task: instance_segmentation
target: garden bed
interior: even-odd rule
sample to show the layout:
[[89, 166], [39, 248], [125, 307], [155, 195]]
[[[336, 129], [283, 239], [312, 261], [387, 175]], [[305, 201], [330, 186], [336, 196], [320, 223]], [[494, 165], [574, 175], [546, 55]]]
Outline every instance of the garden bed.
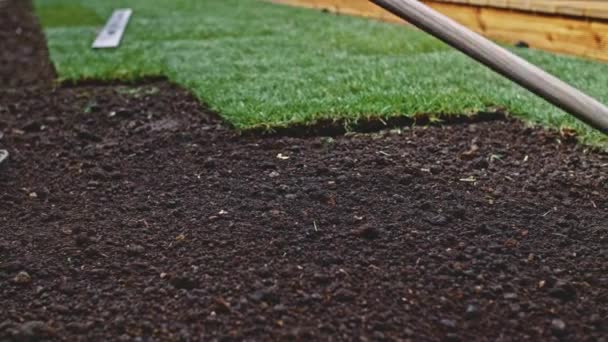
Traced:
[[10, 47], [0, 52], [0, 60], [9, 62], [0, 75], [7, 81], [0, 90], [0, 148], [10, 151], [9, 160], [0, 166], [0, 338], [31, 339], [47, 337], [59, 340], [204, 339], [283, 339], [546, 340], [550, 339], [597, 340], [606, 335], [608, 298], [607, 155], [576, 143], [574, 137], [527, 126], [509, 118], [446, 125], [408, 126], [373, 133], [310, 137], [240, 135], [183, 89], [162, 80], [133, 84], [96, 84], [54, 87], [43, 38], [27, 7], [14, 0], [0, 14], [0, 37], [9, 37]]

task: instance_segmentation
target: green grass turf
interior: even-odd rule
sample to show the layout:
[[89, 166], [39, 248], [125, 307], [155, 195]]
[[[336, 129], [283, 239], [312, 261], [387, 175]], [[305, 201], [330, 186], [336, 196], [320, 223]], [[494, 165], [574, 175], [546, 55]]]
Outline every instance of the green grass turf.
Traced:
[[[36, 11], [47, 35], [51, 56], [61, 80], [97, 79], [102, 80], [134, 80], [147, 76], [164, 76], [187, 88], [239, 129], [282, 126], [297, 123], [312, 123], [319, 119], [343, 119], [352, 123], [363, 117], [386, 117], [419, 113], [470, 113], [496, 106], [507, 108], [510, 112], [531, 122], [553, 127], [575, 128], [587, 142], [608, 146], [608, 139], [577, 121], [422, 32], [404, 26], [249, 0], [148, 0], [142, 1], [110, 0], [35, 0]], [[515, 50], [519, 54], [603, 101], [608, 102], [608, 64], [529, 50]], [[100, 51], [89, 48], [97, 32], [114, 8], [133, 7], [134, 14], [120, 49]]]

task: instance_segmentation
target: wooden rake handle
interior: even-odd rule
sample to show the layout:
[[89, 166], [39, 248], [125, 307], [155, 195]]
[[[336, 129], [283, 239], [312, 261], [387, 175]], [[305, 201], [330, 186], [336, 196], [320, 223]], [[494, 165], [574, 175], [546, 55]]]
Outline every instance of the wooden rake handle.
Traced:
[[369, 0], [448, 44], [488, 67], [583, 121], [608, 135], [608, 107], [582, 92], [496, 44], [416, 0]]

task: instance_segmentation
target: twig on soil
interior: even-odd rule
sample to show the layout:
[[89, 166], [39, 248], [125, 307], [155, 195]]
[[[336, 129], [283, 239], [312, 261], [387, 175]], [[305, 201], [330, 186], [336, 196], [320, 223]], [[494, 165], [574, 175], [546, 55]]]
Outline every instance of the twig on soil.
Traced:
[[318, 227], [317, 226], [316, 221], [313, 220], [313, 226], [316, 233], [318, 231]]
[[552, 235], [560, 237], [567, 239], [571, 239], [569, 237], [563, 234], [559, 233], [552, 233]]
[[340, 273], [342, 273], [348, 276], [350, 276], [350, 274], [342, 268], [341, 268], [337, 271]]
[[557, 208], [555, 207], [551, 209], [542, 215], [544, 217], [545, 217], [553, 211], [557, 211]]

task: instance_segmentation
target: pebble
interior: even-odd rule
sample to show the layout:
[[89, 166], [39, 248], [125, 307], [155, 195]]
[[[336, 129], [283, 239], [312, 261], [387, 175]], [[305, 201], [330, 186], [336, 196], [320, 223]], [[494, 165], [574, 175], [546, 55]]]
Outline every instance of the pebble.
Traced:
[[273, 311], [279, 313], [285, 312], [287, 311], [287, 307], [285, 305], [281, 304], [278, 304], [273, 307]]
[[25, 285], [31, 283], [32, 279], [30, 275], [26, 272], [25, 271], [21, 271], [14, 277], [13, 281], [17, 284]]
[[479, 310], [478, 306], [471, 304], [469, 304], [466, 309], [466, 314], [465, 312], [466, 317], [470, 319], [478, 317], [480, 313]]
[[127, 253], [132, 256], [140, 255], [144, 253], [145, 252], [145, 248], [143, 246], [139, 245], [131, 245], [127, 246]]
[[0, 165], [1, 165], [8, 159], [9, 155], [8, 151], [3, 149], [0, 149]]
[[448, 319], [441, 319], [440, 321], [441, 325], [442, 325], [450, 329], [454, 329], [458, 326], [457, 325], [456, 321]]
[[563, 333], [566, 327], [566, 325], [564, 321], [560, 319], [553, 319], [551, 323], [551, 330], [552, 330], [554, 334], [559, 334]]
[[519, 304], [515, 303], [510, 305], [510, 308], [512, 312], [519, 312], [521, 310], [521, 306]]
[[449, 223], [449, 219], [445, 216], [440, 214], [438, 214], [428, 218], [428, 222], [436, 226], [443, 226]]

